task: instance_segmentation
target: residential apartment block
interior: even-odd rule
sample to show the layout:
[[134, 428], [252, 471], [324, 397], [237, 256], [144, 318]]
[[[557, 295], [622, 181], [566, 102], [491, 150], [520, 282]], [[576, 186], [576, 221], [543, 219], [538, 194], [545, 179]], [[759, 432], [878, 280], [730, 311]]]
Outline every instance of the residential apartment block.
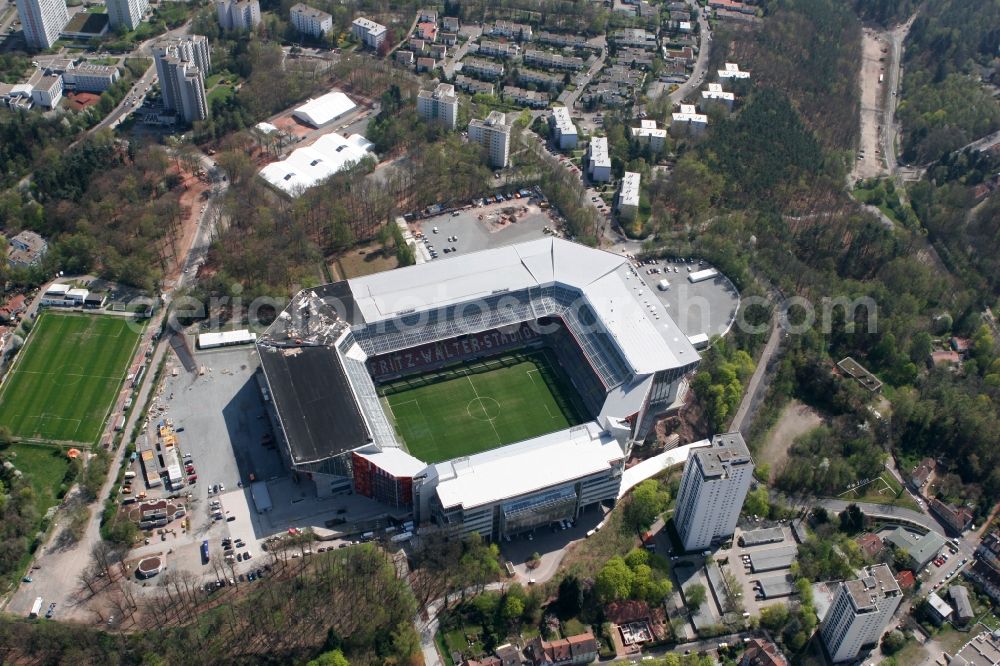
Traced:
[[578, 139], [578, 132], [576, 126], [572, 121], [569, 109], [564, 106], [553, 107], [549, 121], [553, 134], [553, 140], [560, 150], [570, 150], [576, 147]]
[[654, 153], [662, 151], [665, 146], [666, 137], [667, 133], [665, 129], [657, 128], [655, 120], [641, 120], [641, 127], [635, 127], [631, 128], [631, 133], [634, 140], [641, 145], [645, 146], [648, 145]]
[[563, 34], [547, 32], [539, 32], [536, 38], [537, 42], [566, 48], [583, 49], [588, 48], [596, 50], [600, 48], [590, 45], [584, 37], [576, 34]]
[[672, 113], [672, 122], [670, 127], [671, 133], [677, 136], [698, 136], [702, 134], [707, 127], [708, 120], [707, 115], [698, 113], [694, 105], [681, 104], [680, 111]]
[[734, 101], [734, 93], [724, 91], [721, 84], [717, 83], [708, 83], [708, 89], [701, 92], [702, 100], [702, 107], [704, 108], [708, 105], [715, 104], [724, 107], [731, 112]]
[[217, 0], [216, 5], [219, 24], [223, 30], [230, 31], [248, 32], [254, 30], [261, 20], [259, 0]]
[[612, 41], [619, 46], [628, 47], [632, 47], [651, 50], [656, 49], [657, 45], [656, 35], [640, 28], [627, 28], [615, 31], [611, 36]]
[[750, 73], [745, 71], [740, 70], [738, 64], [732, 63], [725, 63], [723, 70], [717, 70], [718, 76], [721, 79], [750, 79]]
[[455, 130], [458, 111], [458, 99], [455, 93], [455, 86], [440, 82], [434, 90], [422, 90], [418, 93], [417, 102], [418, 114], [425, 120], [429, 122], [439, 122], [450, 130]]
[[510, 127], [507, 123], [505, 114], [497, 111], [492, 111], [485, 120], [474, 119], [470, 121], [468, 128], [469, 140], [483, 146], [487, 149], [490, 163], [494, 168], [504, 168], [508, 165], [510, 144]]
[[714, 436], [710, 446], [693, 451], [685, 464], [674, 517], [679, 535], [686, 551], [700, 551], [732, 536], [747, 493], [752, 481], [754, 464], [741, 433], [735, 432]]
[[521, 106], [525, 106], [536, 109], [542, 109], [548, 107], [550, 99], [547, 93], [532, 91], [514, 86], [504, 86], [502, 94], [505, 99]]
[[46, 49], [51, 47], [59, 38], [60, 33], [69, 21], [69, 15], [65, 0], [15, 0], [26, 41], [29, 48], [34, 49]]
[[522, 84], [534, 84], [540, 87], [548, 89], [554, 87], [561, 87], [563, 83], [563, 76], [538, 70], [526, 68], [519, 68], [517, 71], [518, 82]]
[[640, 198], [641, 174], [634, 172], [625, 172], [619, 187], [617, 206], [618, 212], [620, 217], [626, 220], [631, 220], [635, 218], [640, 202]]
[[359, 17], [352, 22], [352, 34], [364, 44], [372, 48], [377, 50], [386, 39], [387, 29], [386, 27], [369, 19], [363, 17]]
[[468, 73], [489, 80], [495, 80], [504, 76], [505, 69], [502, 64], [480, 58], [468, 57], [461, 60], [461, 72]]
[[289, 9], [289, 20], [298, 32], [316, 37], [320, 37], [333, 29], [331, 14], [298, 2]]
[[474, 95], [480, 94], [495, 95], [495, 88], [494, 84], [461, 75], [456, 76], [454, 84], [456, 88], [467, 92]]
[[206, 119], [208, 115], [208, 107], [204, 84], [204, 77], [211, 72], [211, 61], [210, 50], [207, 38], [199, 35], [188, 35], [159, 41], [152, 49], [161, 88], [164, 108], [169, 111], [175, 111], [187, 123]]
[[148, 8], [148, 0], [106, 0], [107, 12], [109, 16], [109, 22], [112, 29], [116, 29], [120, 26], [130, 31], [136, 29], [142, 21]]
[[497, 20], [494, 24], [486, 29], [485, 33], [491, 36], [500, 36], [521, 41], [531, 41], [533, 36], [532, 29], [530, 25], [501, 20]]
[[582, 58], [564, 55], [547, 51], [532, 49], [526, 49], [523, 56], [523, 60], [525, 64], [538, 66], [552, 69], [571, 70], [579, 70], [583, 68], [585, 64]]
[[493, 40], [481, 39], [478, 48], [478, 53], [481, 55], [500, 58], [516, 58], [520, 53], [520, 48], [517, 44], [508, 42], [500, 42]]
[[902, 593], [889, 567], [883, 563], [863, 569], [861, 578], [840, 583], [831, 606], [820, 624], [820, 634], [832, 662], [837, 663], [857, 659], [862, 652], [877, 645], [885, 628], [898, 607], [902, 598]]
[[605, 137], [595, 137], [590, 140], [588, 151], [588, 174], [591, 181], [598, 182], [608, 182], [611, 177], [611, 161], [609, 155], [608, 139]]
[[47, 241], [35, 232], [26, 230], [20, 232], [9, 240], [8, 259], [11, 266], [18, 267], [24, 267], [38, 265], [47, 253], [48, 247]]

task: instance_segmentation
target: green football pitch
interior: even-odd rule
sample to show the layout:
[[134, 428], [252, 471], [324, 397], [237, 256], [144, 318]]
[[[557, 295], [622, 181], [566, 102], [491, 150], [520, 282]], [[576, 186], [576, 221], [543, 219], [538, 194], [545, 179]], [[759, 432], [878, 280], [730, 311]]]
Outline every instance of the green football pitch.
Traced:
[[573, 426], [588, 420], [579, 397], [557, 362], [545, 351], [509, 355], [398, 381], [381, 387], [380, 392], [397, 429], [410, 453], [421, 460], [432, 463], [472, 454]]
[[14, 367], [0, 388], [0, 425], [8, 426], [14, 435], [31, 439], [96, 443], [138, 342], [139, 334], [125, 317], [61, 314], [46, 312], [39, 317]]

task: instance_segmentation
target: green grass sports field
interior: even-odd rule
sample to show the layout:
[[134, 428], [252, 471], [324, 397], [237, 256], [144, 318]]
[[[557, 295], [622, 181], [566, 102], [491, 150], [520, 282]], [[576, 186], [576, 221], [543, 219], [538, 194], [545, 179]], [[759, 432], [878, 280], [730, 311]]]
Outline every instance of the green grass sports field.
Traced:
[[532, 352], [506, 356], [399, 381], [379, 388], [399, 434], [411, 454], [428, 463], [438, 462], [487, 450], [576, 425], [587, 420], [587, 415], [575, 390], [555, 360], [545, 352]]
[[46, 312], [39, 317], [14, 367], [0, 390], [0, 425], [8, 426], [14, 435], [31, 439], [78, 442], [88, 444], [96, 442], [135, 349], [139, 335], [124, 317], [62, 314]]

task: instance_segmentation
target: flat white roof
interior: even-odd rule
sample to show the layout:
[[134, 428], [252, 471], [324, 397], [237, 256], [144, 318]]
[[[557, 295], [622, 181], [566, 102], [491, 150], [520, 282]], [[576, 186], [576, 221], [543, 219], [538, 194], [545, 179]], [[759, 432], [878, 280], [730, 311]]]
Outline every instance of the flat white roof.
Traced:
[[695, 105], [682, 104], [680, 107], [681, 111], [672, 114], [672, 118], [674, 122], [707, 123], [708, 120], [707, 115], [697, 113]]
[[606, 137], [593, 137], [590, 143], [590, 157], [592, 165], [596, 167], [606, 167], [610, 168], [611, 164], [609, 155], [608, 140]]
[[345, 114], [356, 107], [355, 103], [344, 93], [337, 91], [328, 93], [317, 98], [309, 100], [304, 104], [296, 108], [293, 113], [296, 117], [317, 127], [321, 127]]
[[[658, 298], [643, 298], [644, 284], [624, 257], [557, 238], [545, 238], [513, 245], [481, 251], [348, 280], [357, 311], [368, 325], [406, 313], [435, 310], [446, 306], [483, 299], [501, 290], [516, 291], [555, 283], [576, 289], [602, 319], [605, 328], [618, 347], [625, 361], [636, 375], [649, 374], [662, 369], [687, 366], [697, 361], [698, 354], [680, 331]], [[638, 174], [634, 174], [636, 200], [638, 204]]]
[[250, 343], [257, 339], [255, 334], [246, 329], [219, 332], [213, 333], [203, 333], [198, 335], [198, 343], [200, 347], [215, 346], [230, 344]]
[[640, 193], [641, 175], [636, 172], [625, 172], [621, 184], [620, 197], [619, 201], [620, 205], [638, 206], [640, 201]]
[[688, 279], [691, 283], [695, 283], [715, 277], [718, 275], [718, 271], [713, 268], [708, 268], [694, 272], [688, 275]]
[[[657, 129], [655, 121], [644, 121], [644, 126], [636, 128], [631, 128], [631, 130], [633, 137], [666, 137], [666, 129]], [[652, 126], [646, 126], [645, 122], [652, 122]]]
[[709, 336], [704, 333], [699, 333], [687, 337], [691, 344], [697, 348], [701, 345], [706, 345], [709, 341]]
[[364, 17], [359, 17], [353, 21], [353, 24], [366, 29], [371, 34], [377, 35], [386, 31], [386, 27], [374, 21]]
[[594, 421], [578, 427], [553, 433], [468, 457], [434, 465], [439, 480], [436, 491], [442, 506], [446, 509], [458, 506], [468, 509], [514, 498], [576, 479], [605, 471], [622, 460], [624, 455], [617, 441]]
[[715, 83], [710, 83], [707, 90], [702, 91], [702, 99], [717, 99], [734, 100], [734, 93], [723, 91], [721, 84]]
[[334, 133], [323, 136], [311, 146], [297, 149], [287, 156], [284, 160], [267, 165], [259, 172], [260, 176], [277, 188], [294, 197], [333, 174], [362, 159], [372, 150], [373, 146], [365, 137], [356, 134], [346, 138], [338, 134]]
[[375, 445], [359, 450], [355, 450], [356, 454], [368, 460], [391, 475], [398, 478], [411, 478], [419, 474], [427, 467], [426, 463], [412, 456], [401, 448], [387, 447], [380, 450]]
[[559, 132], [563, 134], [576, 134], [577, 130], [571, 119], [569, 109], [563, 105], [552, 109], [552, 117]]
[[64, 295], [70, 290], [70, 286], [66, 284], [58, 283], [54, 283], [48, 287], [45, 293], [47, 295]]
[[267, 134], [279, 131], [277, 127], [271, 123], [265, 122], [260, 122], [255, 125], [255, 130], [256, 129], [262, 133]]
[[66, 296], [73, 298], [77, 298], [81, 300], [86, 298], [89, 293], [89, 290], [81, 288], [74, 288], [70, 289], [66, 292]]
[[749, 72], [741, 71], [739, 68], [738, 64], [732, 63], [725, 63], [724, 69], [718, 71], [719, 78], [737, 78], [741, 79], [750, 77]]

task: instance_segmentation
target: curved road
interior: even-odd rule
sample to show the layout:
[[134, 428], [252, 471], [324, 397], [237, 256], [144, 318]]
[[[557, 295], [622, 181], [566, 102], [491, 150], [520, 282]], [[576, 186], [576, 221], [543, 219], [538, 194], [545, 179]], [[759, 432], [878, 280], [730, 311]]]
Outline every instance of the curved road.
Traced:
[[831, 512], [838, 513], [846, 509], [848, 505], [855, 504], [867, 515], [905, 521], [916, 524], [943, 535], [947, 533], [944, 528], [933, 516], [909, 509], [895, 506], [869, 503], [863, 503], [832, 499], [817, 499], [810, 502], [817, 506], [821, 506]]
[[697, 18], [699, 26], [700, 41], [698, 57], [691, 75], [686, 82], [682, 84], [675, 90], [669, 94], [670, 101], [676, 104], [679, 103], [698, 88], [704, 82], [707, 71], [708, 62], [711, 51], [711, 28], [702, 8], [698, 3], [692, 0], [688, 3], [697, 13]]

